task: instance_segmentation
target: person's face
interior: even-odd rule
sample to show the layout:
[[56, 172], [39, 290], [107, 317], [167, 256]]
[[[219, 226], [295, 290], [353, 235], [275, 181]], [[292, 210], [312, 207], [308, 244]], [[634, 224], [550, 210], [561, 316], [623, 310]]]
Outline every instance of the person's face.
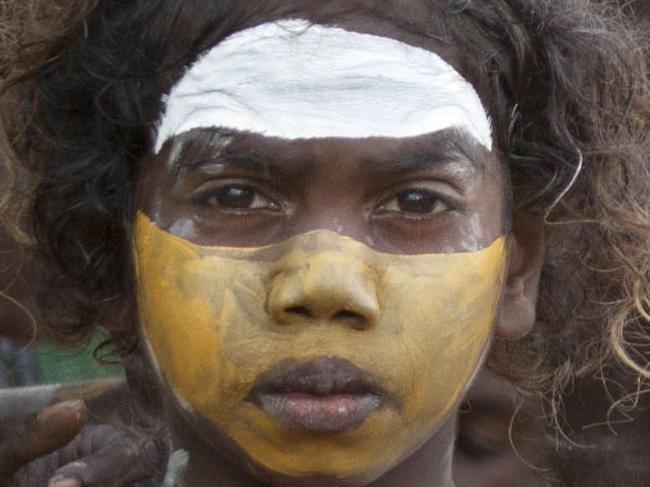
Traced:
[[[227, 437], [228, 453], [238, 461], [291, 477], [325, 476], [365, 485], [404, 460], [436, 432], [454, 410], [485, 354], [501, 294], [509, 242], [504, 236], [502, 170], [491, 149], [488, 118], [474, 90], [452, 67], [430, 52], [376, 35], [362, 35], [339, 29], [284, 25], [289, 39], [265, 52], [274, 27], [267, 23], [263, 35], [250, 30], [217, 46], [188, 72], [172, 91], [159, 130], [156, 154], [144, 170], [135, 225], [135, 254], [142, 336], [161, 380], [174, 397], [175, 409], [189, 421], [210, 425], [200, 433], [215, 445]], [[237, 80], [219, 79], [210, 58], [226, 63]], [[375, 100], [383, 81], [399, 90]], [[292, 56], [269, 58], [285, 47]], [[344, 54], [363, 53], [361, 64]], [[425, 80], [419, 87], [416, 77], [424, 71]], [[305, 73], [309, 61], [318, 69]], [[434, 86], [431, 97], [422, 86]]]
[[526, 401], [516, 393], [515, 389], [509, 382], [484, 369], [464, 399], [464, 404], [459, 415], [458, 434], [454, 459], [454, 476], [456, 487], [542, 487], [549, 484], [548, 480], [552, 475], [550, 468], [551, 446], [546, 437], [546, 424], [541, 405], [531, 400]]

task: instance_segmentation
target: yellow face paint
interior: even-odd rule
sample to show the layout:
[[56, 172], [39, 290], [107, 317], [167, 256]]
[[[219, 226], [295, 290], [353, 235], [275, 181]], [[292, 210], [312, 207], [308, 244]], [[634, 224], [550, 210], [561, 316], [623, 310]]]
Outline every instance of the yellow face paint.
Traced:
[[[372, 481], [408, 457], [436, 431], [461, 399], [487, 347], [498, 303], [505, 264], [505, 238], [499, 238], [489, 247], [474, 253], [403, 255], [380, 253], [352, 239], [324, 230], [310, 232], [270, 246], [258, 248], [230, 248], [199, 246], [159, 229], [143, 214], [137, 215], [135, 243], [139, 305], [143, 334], [153, 361], [180, 402], [213, 423], [256, 462], [276, 472], [294, 476], [315, 474]], [[393, 401], [374, 410], [358, 427], [344, 432], [325, 434], [288, 426], [247, 399], [258, 376], [287, 360], [304, 360], [322, 356], [343, 358], [371, 375]], [[336, 315], [336, 310], [356, 310], [369, 319], [361, 325], [346, 314]], [[287, 312], [291, 303], [308, 306], [310, 314]]]

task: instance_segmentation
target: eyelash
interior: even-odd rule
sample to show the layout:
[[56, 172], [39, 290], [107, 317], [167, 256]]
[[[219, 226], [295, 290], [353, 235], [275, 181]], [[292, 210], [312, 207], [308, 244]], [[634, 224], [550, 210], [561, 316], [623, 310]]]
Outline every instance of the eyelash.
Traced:
[[[459, 204], [450, 198], [430, 189], [419, 187], [407, 187], [401, 189], [391, 197], [383, 200], [376, 208], [380, 210], [380, 214], [385, 215], [389, 215], [393, 213], [399, 213], [411, 219], [425, 219], [430, 218], [435, 215], [457, 211], [461, 209]], [[441, 211], [424, 212], [415, 212], [401, 211], [398, 209], [387, 209], [388, 204], [393, 201], [399, 200], [400, 196], [416, 193], [422, 193], [433, 200], [434, 204], [441, 204], [445, 206]]]
[[[281, 205], [276, 202], [274, 198], [261, 191], [254, 186], [249, 184], [232, 182], [234, 183], [224, 184], [217, 187], [212, 187], [201, 192], [191, 199], [196, 204], [217, 208], [223, 211], [227, 211], [236, 213], [240, 212], [262, 210], [275, 210], [279, 209]], [[211, 199], [222, 196], [227, 197], [222, 193], [230, 189], [234, 189], [246, 192], [250, 192], [252, 199], [251, 204], [260, 199], [267, 201], [268, 205], [256, 207], [229, 208], [225, 205], [210, 202]]]
[[[232, 182], [209, 188], [199, 193], [193, 199], [193, 203], [234, 213], [268, 210], [276, 211], [283, 206], [277, 202], [276, 198], [248, 183]], [[420, 187], [404, 187], [389, 198], [382, 200], [372, 211], [384, 215], [398, 214], [405, 218], [416, 220], [424, 220], [440, 214], [459, 210], [459, 205], [449, 198], [429, 189]], [[239, 208], [209, 201], [214, 198], [228, 197], [222, 193], [230, 189], [239, 190], [243, 192], [249, 192], [250, 203]], [[424, 201], [425, 205], [429, 204], [433, 207], [428, 211], [402, 211], [399, 206], [408, 202], [399, 202], [400, 198], [419, 193], [431, 201]], [[250, 207], [260, 198], [268, 204], [261, 204], [257, 207]], [[444, 208], [437, 208], [440, 204]], [[410, 203], [419, 204], [415, 201]], [[396, 204], [391, 205], [392, 201]]]

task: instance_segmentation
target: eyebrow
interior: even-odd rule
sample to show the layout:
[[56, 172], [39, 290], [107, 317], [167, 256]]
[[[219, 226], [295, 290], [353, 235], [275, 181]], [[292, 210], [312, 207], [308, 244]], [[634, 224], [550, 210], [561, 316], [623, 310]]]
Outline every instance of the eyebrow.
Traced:
[[[283, 170], [282, 155], [275, 154], [268, 150], [260, 150], [258, 146], [245, 138], [245, 134], [231, 129], [213, 127], [196, 129], [173, 138], [170, 153], [170, 176], [174, 179], [178, 177], [181, 171], [213, 166], [235, 165], [255, 173], [268, 174]], [[414, 137], [412, 143], [406, 148], [396, 149], [377, 157], [369, 157], [362, 161], [361, 172], [365, 175], [380, 173], [390, 177], [409, 172], [423, 171], [438, 166], [455, 166], [462, 171], [476, 171], [485, 169], [487, 156], [486, 151], [467, 131], [455, 127], [422, 136]]]
[[170, 169], [169, 173], [171, 178], [176, 179], [182, 171], [218, 165], [236, 165], [254, 172], [267, 173], [280, 164], [273, 162], [274, 157], [265, 152], [256, 149], [255, 145], [243, 140], [241, 132], [229, 129], [212, 127], [208, 128], [195, 129], [172, 139], [172, 146], [169, 159]]
[[443, 166], [453, 165], [462, 170], [480, 171], [485, 169], [487, 158], [486, 150], [465, 130], [457, 128], [451, 128], [423, 136], [419, 136], [408, 148], [396, 150], [377, 158], [369, 159], [364, 162], [362, 170], [366, 173], [381, 172], [389, 176], [394, 175], [396, 176], [405, 172], [414, 172], [426, 170], [436, 166]]

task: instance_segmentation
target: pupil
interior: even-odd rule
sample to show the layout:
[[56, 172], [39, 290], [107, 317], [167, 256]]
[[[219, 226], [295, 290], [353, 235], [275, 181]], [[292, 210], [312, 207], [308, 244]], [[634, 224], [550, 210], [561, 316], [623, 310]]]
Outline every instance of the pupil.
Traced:
[[434, 210], [435, 202], [435, 198], [425, 192], [419, 191], [412, 191], [414, 192], [404, 193], [398, 197], [398, 203], [401, 211], [412, 213], [429, 213]]
[[241, 209], [248, 208], [252, 205], [256, 194], [250, 189], [238, 187], [228, 187], [219, 191], [216, 196], [218, 205], [222, 207]]

